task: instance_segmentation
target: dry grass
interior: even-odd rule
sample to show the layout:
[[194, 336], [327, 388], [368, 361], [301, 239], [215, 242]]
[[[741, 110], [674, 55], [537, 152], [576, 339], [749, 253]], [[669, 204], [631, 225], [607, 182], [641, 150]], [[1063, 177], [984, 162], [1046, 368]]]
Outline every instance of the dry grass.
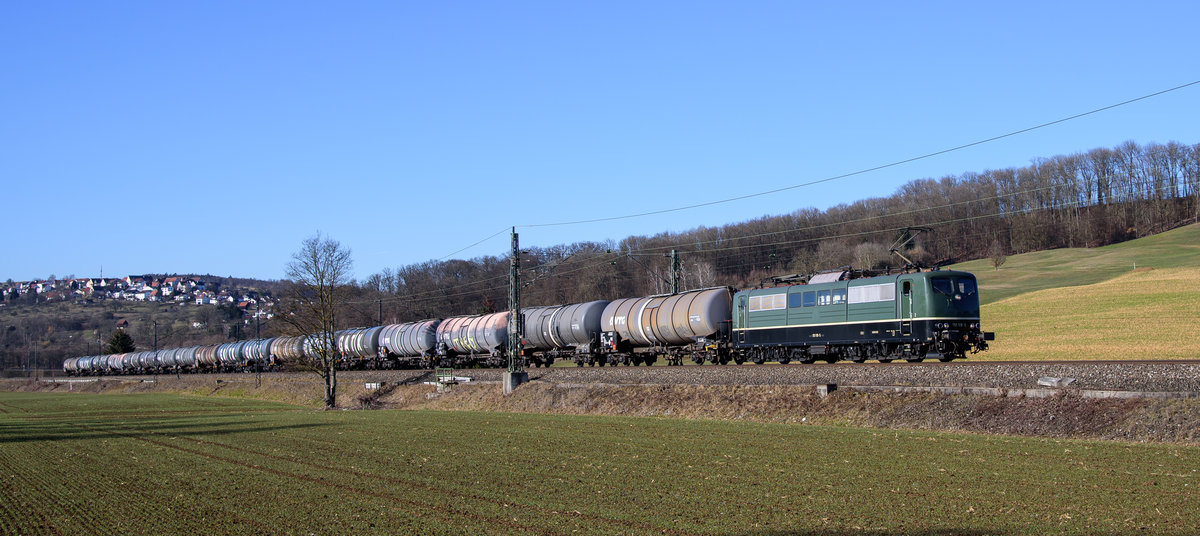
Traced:
[[502, 412], [607, 416], [660, 417], [706, 420], [797, 423], [878, 428], [968, 432], [1043, 437], [1078, 438], [1196, 443], [1200, 438], [1200, 400], [1084, 399], [1067, 394], [1046, 398], [998, 397], [960, 395], [860, 393], [840, 390], [825, 398], [818, 397], [812, 386], [711, 386], [687, 385], [625, 386], [588, 385], [572, 387], [534, 382], [505, 397], [495, 385], [463, 385], [446, 394], [430, 396], [431, 388], [420, 386], [403, 386], [381, 400], [385, 407], [419, 410]]
[[1010, 298], [984, 306], [982, 313], [986, 329], [996, 331], [996, 340], [989, 351], [971, 358], [982, 360], [1049, 360], [1194, 359], [1200, 357], [1200, 268], [1173, 268], [1169, 269], [1141, 269], [1105, 282], [1090, 285], [1043, 290]]

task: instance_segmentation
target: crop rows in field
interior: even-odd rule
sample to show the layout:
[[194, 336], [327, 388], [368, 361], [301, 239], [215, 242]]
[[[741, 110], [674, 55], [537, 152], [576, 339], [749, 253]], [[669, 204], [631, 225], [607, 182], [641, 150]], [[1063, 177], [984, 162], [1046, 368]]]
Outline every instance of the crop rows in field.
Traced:
[[36, 534], [220, 533], [444, 533], [625, 534], [630, 533], [713, 534], [809, 531], [832, 534], [855, 531], [1097, 534], [1139, 530], [1162, 534], [1184, 534], [1200, 517], [1194, 492], [1200, 449], [1189, 447], [1046, 440], [770, 424], [457, 412], [316, 412], [259, 402], [225, 400], [215, 408], [194, 397], [1, 394], [0, 485], [5, 500], [0, 508], [0, 532]]

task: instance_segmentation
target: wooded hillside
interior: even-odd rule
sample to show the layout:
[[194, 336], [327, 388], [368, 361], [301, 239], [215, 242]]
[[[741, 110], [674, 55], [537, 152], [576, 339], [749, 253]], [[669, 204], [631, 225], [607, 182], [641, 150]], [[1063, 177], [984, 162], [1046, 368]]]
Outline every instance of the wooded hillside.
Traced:
[[[903, 264], [887, 251], [907, 227], [928, 227], [904, 254], [916, 261], [967, 260], [1064, 247], [1095, 247], [1158, 233], [1196, 220], [1200, 212], [1200, 146], [1175, 143], [1139, 145], [1129, 141], [1115, 148], [1037, 159], [1028, 166], [911, 181], [890, 196], [867, 199], [821, 211], [811, 208], [719, 227], [701, 227], [685, 232], [629, 237], [619, 242], [574, 244], [530, 249], [521, 259], [524, 281], [523, 304], [546, 305], [667, 292], [671, 249], [679, 251], [685, 289], [720, 285], [753, 286], [765, 277], [790, 273], [808, 273], [849, 265], [864, 269]], [[508, 259], [500, 257], [483, 257], [470, 260], [434, 261], [385, 270], [360, 283], [359, 296], [349, 317], [361, 324], [402, 321], [507, 309]]]

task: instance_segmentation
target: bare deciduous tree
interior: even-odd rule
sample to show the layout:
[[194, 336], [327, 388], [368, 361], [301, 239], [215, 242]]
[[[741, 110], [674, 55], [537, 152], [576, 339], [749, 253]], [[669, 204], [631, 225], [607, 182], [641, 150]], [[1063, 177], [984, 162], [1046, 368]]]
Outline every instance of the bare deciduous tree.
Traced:
[[352, 262], [350, 250], [342, 247], [341, 243], [319, 234], [302, 241], [301, 249], [294, 253], [285, 273], [291, 281], [289, 296], [283, 303], [283, 318], [290, 326], [294, 334], [305, 337], [305, 357], [295, 366], [317, 372], [325, 384], [325, 408], [330, 409], [336, 408], [336, 391], [337, 387], [336, 368], [338, 357], [335, 341], [336, 319], [338, 310], [345, 300], [351, 278]]
[[995, 270], [998, 271], [999, 267], [1005, 263], [1007, 258], [1002, 245], [998, 239], [994, 239], [991, 244], [989, 252], [989, 257]]

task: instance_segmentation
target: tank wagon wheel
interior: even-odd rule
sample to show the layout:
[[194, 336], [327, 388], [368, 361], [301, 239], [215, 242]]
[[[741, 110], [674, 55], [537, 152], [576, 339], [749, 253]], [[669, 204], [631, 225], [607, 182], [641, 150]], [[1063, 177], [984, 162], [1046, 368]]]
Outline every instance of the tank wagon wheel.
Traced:
[[738, 353], [734, 355], [733, 360], [736, 365], [742, 365], [745, 361], [745, 353]]

